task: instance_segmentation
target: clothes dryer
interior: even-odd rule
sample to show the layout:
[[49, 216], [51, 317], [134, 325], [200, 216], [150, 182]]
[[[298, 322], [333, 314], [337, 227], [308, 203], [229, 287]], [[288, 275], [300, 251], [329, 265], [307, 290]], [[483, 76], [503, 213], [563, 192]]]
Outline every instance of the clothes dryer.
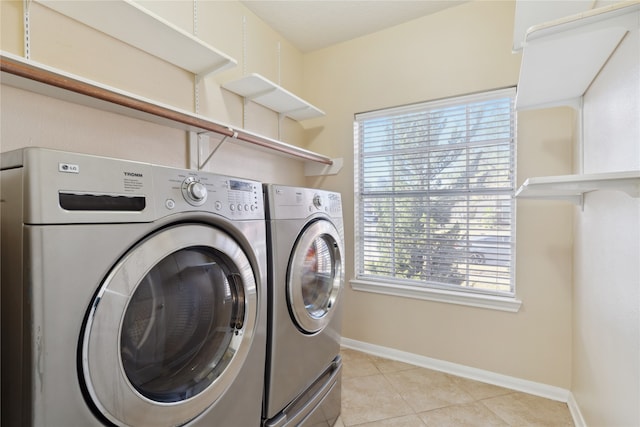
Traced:
[[202, 426], [258, 426], [261, 421], [262, 393], [266, 340], [266, 237], [261, 183], [250, 180], [134, 162], [44, 149], [30, 148], [2, 154], [1, 162], [2, 314], [2, 425], [11, 426]]
[[311, 189], [269, 184], [264, 186], [267, 209], [268, 263], [268, 342], [264, 410], [264, 426], [329, 426], [334, 424], [340, 413], [342, 363], [340, 357], [342, 290], [344, 283], [344, 234], [340, 193]]

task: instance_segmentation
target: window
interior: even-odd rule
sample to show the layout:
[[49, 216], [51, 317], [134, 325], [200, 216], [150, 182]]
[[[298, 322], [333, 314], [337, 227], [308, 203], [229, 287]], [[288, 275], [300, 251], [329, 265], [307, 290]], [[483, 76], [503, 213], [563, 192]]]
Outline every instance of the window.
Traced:
[[358, 114], [355, 118], [356, 268], [356, 282], [385, 283], [389, 288], [441, 290], [510, 298], [514, 297], [514, 263], [515, 117], [513, 108], [515, 89], [511, 88], [491, 92]]

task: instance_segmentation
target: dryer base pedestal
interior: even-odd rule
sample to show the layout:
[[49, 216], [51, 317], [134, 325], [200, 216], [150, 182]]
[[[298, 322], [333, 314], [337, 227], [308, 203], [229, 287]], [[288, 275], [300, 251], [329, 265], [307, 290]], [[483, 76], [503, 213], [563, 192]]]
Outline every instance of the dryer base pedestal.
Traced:
[[333, 426], [339, 417], [341, 408], [341, 387], [342, 365], [341, 357], [337, 356], [332, 363], [310, 387], [277, 415], [271, 419], [263, 421], [263, 427], [290, 427], [294, 426], [311, 427], [318, 427]]

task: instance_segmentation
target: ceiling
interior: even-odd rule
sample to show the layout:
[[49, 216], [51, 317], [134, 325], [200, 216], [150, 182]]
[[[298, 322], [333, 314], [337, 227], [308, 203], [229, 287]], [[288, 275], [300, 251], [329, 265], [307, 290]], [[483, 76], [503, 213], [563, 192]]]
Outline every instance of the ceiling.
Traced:
[[418, 18], [462, 3], [466, 0], [240, 0], [244, 5], [301, 51], [305, 53], [368, 34]]

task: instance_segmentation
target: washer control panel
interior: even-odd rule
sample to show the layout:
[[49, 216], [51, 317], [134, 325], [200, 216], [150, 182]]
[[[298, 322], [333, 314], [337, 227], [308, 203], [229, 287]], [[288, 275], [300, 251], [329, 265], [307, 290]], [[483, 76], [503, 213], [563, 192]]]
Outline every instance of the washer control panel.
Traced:
[[[175, 168], [140, 162], [31, 147], [4, 153], [0, 156], [3, 182], [21, 184], [25, 195], [24, 221], [31, 224], [132, 223], [151, 222], [169, 215], [190, 212], [210, 212], [233, 221], [240, 220], [264, 220], [265, 214], [262, 184], [256, 181], [206, 172]], [[29, 180], [23, 182], [22, 173], [30, 175]]]
[[203, 172], [181, 170], [166, 168], [156, 168], [156, 182], [167, 182], [173, 190], [170, 196], [165, 196], [162, 204], [165, 210], [176, 211], [197, 208], [201, 210], [212, 212], [233, 219], [264, 219], [264, 209], [261, 183], [255, 181]]

